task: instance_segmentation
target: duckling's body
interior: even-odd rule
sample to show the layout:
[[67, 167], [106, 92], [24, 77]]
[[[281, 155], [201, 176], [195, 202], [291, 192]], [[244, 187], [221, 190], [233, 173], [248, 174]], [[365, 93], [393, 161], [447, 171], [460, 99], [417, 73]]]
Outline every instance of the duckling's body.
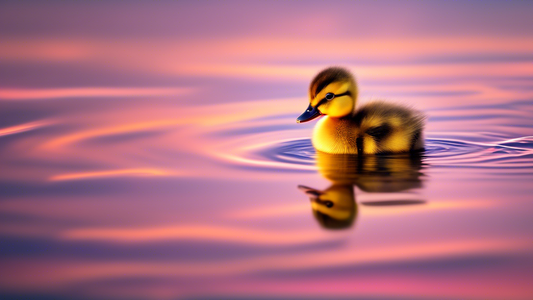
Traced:
[[334, 154], [362, 154], [399, 153], [423, 150], [423, 126], [424, 116], [416, 111], [400, 105], [379, 101], [369, 103], [354, 111], [357, 98], [357, 88], [353, 76], [346, 69], [333, 67], [323, 70], [313, 80], [310, 87], [310, 103], [308, 108], [296, 121], [303, 122], [309, 121], [322, 115], [326, 115], [317, 124], [314, 130], [312, 139], [313, 145], [318, 151]]
[[412, 110], [399, 105], [378, 101], [366, 104], [351, 115], [341, 118], [324, 116], [317, 124], [314, 130], [312, 139], [313, 145], [319, 151], [335, 154], [366, 154], [389, 153], [399, 153], [419, 150], [423, 148], [422, 130], [423, 126], [423, 116]]

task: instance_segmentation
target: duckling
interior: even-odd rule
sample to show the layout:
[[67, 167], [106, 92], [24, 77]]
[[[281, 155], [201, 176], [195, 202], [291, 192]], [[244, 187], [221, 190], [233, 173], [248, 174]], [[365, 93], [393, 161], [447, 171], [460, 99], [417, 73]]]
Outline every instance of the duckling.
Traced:
[[423, 130], [424, 116], [419, 112], [400, 105], [379, 101], [370, 102], [355, 111], [358, 89], [353, 76], [348, 70], [338, 67], [330, 67], [317, 74], [312, 81], [309, 90], [310, 103], [306, 111], [297, 118], [297, 123], [308, 122], [323, 115], [327, 115], [320, 120], [315, 127], [312, 138], [313, 146], [319, 151], [332, 154], [363, 154], [400, 153], [423, 150]]

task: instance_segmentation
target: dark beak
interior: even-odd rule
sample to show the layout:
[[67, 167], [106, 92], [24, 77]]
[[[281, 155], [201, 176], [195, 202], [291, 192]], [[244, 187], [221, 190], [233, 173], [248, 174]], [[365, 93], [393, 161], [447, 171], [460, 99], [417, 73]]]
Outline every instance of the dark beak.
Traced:
[[297, 118], [296, 122], [299, 123], [307, 122], [312, 120], [320, 116], [321, 114], [319, 110], [310, 104], [304, 113], [303, 113]]

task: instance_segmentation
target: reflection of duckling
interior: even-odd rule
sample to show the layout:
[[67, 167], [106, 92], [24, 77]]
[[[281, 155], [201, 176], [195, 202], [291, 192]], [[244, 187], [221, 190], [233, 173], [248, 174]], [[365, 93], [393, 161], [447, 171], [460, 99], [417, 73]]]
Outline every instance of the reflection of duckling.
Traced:
[[318, 222], [324, 227], [330, 229], [340, 229], [350, 227], [354, 221], [357, 211], [357, 206], [354, 200], [354, 196], [353, 187], [350, 185], [333, 185], [323, 191], [318, 190], [300, 185], [297, 187], [307, 194], [310, 198], [313, 213]]
[[346, 154], [331, 154], [320, 152], [317, 152], [317, 164], [318, 170], [321, 175], [335, 184], [344, 184], [355, 185], [360, 189], [367, 192], [398, 192], [415, 188], [420, 188], [422, 185], [421, 178], [424, 174], [421, 172], [422, 164], [422, 155], [410, 153], [393, 154], [373, 156], [362, 156]]
[[314, 130], [312, 141], [315, 148], [323, 152], [337, 154], [360, 154], [397, 153], [414, 151], [423, 149], [423, 139], [422, 134], [424, 117], [417, 111], [398, 105], [379, 101], [370, 103], [354, 111], [357, 98], [357, 87], [353, 77], [346, 69], [335, 67], [331, 67], [320, 72], [311, 82], [309, 94], [310, 98], [310, 103], [306, 111], [296, 119], [298, 123], [310, 121], [322, 115], [328, 115], [318, 122]]
[[[322, 226], [328, 229], [338, 229], [350, 227], [356, 218], [357, 212], [357, 204], [355, 200], [354, 185], [366, 192], [398, 192], [421, 187], [422, 163], [420, 155], [404, 154], [397, 154], [373, 156], [343, 155], [317, 152], [317, 166], [321, 175], [333, 183], [328, 189], [322, 191], [300, 185], [298, 188], [306, 193], [310, 197], [313, 214]], [[361, 203], [365, 205], [378, 206], [401, 205], [424, 204], [423, 200], [404, 200], [369, 202]]]

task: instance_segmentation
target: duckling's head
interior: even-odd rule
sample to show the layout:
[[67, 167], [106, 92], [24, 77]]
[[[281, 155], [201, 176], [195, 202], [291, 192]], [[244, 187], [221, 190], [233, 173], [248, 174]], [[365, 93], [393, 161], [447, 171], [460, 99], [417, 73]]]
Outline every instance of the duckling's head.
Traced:
[[310, 121], [322, 115], [328, 115], [332, 117], [338, 118], [346, 116], [352, 113], [355, 107], [357, 96], [357, 87], [353, 76], [350, 72], [343, 68], [337, 67], [330, 67], [318, 73], [312, 81], [310, 86], [309, 93], [310, 103], [306, 111], [297, 118], [297, 123]]

